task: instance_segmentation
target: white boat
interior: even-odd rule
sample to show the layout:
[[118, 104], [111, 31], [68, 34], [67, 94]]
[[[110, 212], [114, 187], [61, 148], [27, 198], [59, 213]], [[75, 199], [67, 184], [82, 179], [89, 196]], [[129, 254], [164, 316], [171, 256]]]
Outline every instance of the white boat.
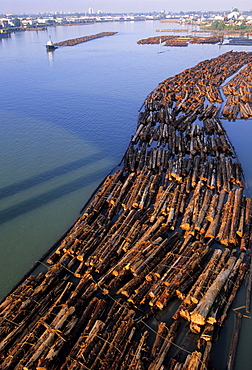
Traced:
[[57, 49], [58, 47], [54, 45], [52, 41], [50, 36], [49, 35], [49, 40], [47, 41], [46, 48], [47, 51], [51, 51]]

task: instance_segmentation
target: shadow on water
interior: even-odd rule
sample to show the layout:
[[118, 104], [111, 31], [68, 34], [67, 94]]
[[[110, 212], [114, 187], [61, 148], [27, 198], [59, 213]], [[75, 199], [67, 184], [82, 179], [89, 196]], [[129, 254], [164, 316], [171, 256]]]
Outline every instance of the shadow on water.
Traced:
[[81, 168], [101, 158], [100, 153], [92, 155], [88, 155], [85, 157], [50, 170], [47, 171], [16, 183], [8, 186], [6, 186], [0, 189], [0, 201], [6, 197], [19, 193], [32, 187], [52, 179], [66, 174]]
[[[74, 192], [89, 185], [89, 183], [97, 181], [101, 178], [101, 171], [100, 169], [93, 173], [92, 174], [92, 180], [89, 173], [75, 180], [32, 198], [10, 207], [0, 212], [0, 225], [22, 215], [40, 207], [64, 196]], [[111, 165], [108, 165], [107, 170], [111, 169]]]

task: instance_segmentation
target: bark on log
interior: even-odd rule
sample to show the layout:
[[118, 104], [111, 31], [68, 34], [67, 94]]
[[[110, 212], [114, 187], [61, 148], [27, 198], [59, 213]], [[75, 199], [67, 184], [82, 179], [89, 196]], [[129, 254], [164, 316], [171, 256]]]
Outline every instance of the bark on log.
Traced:
[[207, 291], [202, 299], [194, 310], [191, 315], [191, 319], [192, 323], [199, 325], [204, 325], [205, 323], [210, 310], [218, 294], [222, 288], [226, 281], [235, 263], [236, 259], [235, 257], [230, 257], [226, 267], [224, 267], [222, 271], [219, 274], [214, 282], [211, 286]]
[[177, 335], [178, 330], [180, 326], [180, 324], [178, 320], [177, 320], [173, 322], [170, 327], [167, 335], [159, 352], [159, 354], [150, 365], [149, 364], [148, 370], [159, 370], [162, 365], [166, 357], [171, 346]]
[[235, 325], [234, 332], [230, 348], [228, 357], [227, 368], [228, 370], [232, 370], [234, 367], [234, 365], [236, 353], [239, 337], [240, 327], [241, 327], [242, 315], [241, 313], [237, 313], [235, 316]]

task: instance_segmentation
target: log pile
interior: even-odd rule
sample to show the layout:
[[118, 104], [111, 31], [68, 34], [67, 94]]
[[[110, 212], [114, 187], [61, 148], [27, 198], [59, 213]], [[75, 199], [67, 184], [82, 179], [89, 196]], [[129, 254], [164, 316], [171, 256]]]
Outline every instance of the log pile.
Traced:
[[211, 36], [207, 37], [193, 37], [190, 41], [190, 43], [195, 44], [215, 44], [220, 43], [223, 39], [223, 37], [221, 36]]
[[252, 117], [252, 64], [250, 63], [233, 77], [228, 83], [223, 86], [223, 92], [227, 98], [226, 102], [223, 108], [222, 114], [224, 118], [231, 120], [236, 120], [237, 118], [246, 119]]
[[[161, 35], [163, 36], [157, 36], [151, 37], [144, 39], [139, 40], [137, 43], [140, 44], [157, 44], [165, 42], [164, 46], [188, 46], [188, 43], [197, 44], [214, 44], [218, 43], [222, 41], [222, 37], [220, 36], [203, 37], [191, 36], [183, 36], [171, 35], [173, 36], [165, 35], [167, 36]], [[170, 30], [173, 31], [175, 30]]]
[[179, 32], [177, 31], [182, 32], [188, 32], [188, 29], [184, 29], [180, 28], [178, 30], [178, 28], [176, 29], [156, 29], [156, 32]]
[[170, 39], [165, 42], [164, 46], [168, 46], [172, 47], [176, 46], [181, 47], [187, 47], [188, 45], [188, 40], [184, 38], [180, 37], [175, 37], [177, 38]]
[[72, 46], [77, 44], [82, 43], [95, 39], [107, 36], [111, 36], [116, 34], [118, 32], [102, 32], [95, 35], [85, 36], [77, 38], [67, 40], [55, 43], [53, 44], [56, 46]]
[[[71, 370], [84, 369], [101, 370], [129, 369], [146, 370], [190, 368], [203, 369], [208, 367], [212, 346], [219, 328], [223, 326], [237, 292], [247, 272], [251, 238], [252, 200], [244, 195], [242, 170], [232, 146], [218, 117], [219, 85], [251, 60], [252, 54], [229, 52], [214, 59], [201, 62], [196, 66], [164, 81], [147, 97], [121, 167], [107, 177], [80, 217], [52, 254], [43, 262], [42, 272], [30, 276], [0, 303], [0, 366], [4, 369], [22, 369]], [[191, 341], [192, 332], [198, 341]]]
[[163, 35], [161, 36], [156, 36], [144, 39], [139, 40], [137, 43], [140, 44], [157, 44], [165, 42], [167, 40], [171, 40], [176, 38], [176, 36], [167, 35]]

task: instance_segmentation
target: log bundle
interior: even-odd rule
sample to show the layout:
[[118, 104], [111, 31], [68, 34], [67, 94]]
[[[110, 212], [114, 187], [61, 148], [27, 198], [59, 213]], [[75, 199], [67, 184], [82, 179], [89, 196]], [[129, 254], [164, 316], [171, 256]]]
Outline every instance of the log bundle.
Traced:
[[86, 36], [67, 40], [56, 43], [53, 44], [56, 46], [72, 46], [77, 44], [82, 43], [95, 39], [107, 36], [111, 36], [116, 34], [118, 32], [102, 32], [94, 35]]
[[[163, 43], [165, 42], [164, 46], [188, 46], [189, 43], [194, 44], [213, 44], [220, 43], [224, 37], [220, 36], [201, 37], [193, 36], [188, 36], [166, 35], [160, 35], [162, 36], [157, 36], [151, 37], [144, 39], [139, 40], [137, 43], [140, 44], [156, 44]], [[170, 31], [174, 31], [176, 30], [172, 30]]]
[[[219, 87], [226, 79], [251, 61], [252, 53], [228, 52], [214, 59], [201, 62], [196, 66], [162, 82], [147, 98], [120, 168], [106, 178], [75, 224], [42, 264], [41, 271], [26, 278], [0, 303], [0, 365], [2, 369], [55, 370], [91, 369], [96, 370], [135, 369], [144, 370], [173, 369], [207, 369], [210, 359], [211, 349], [219, 328], [224, 324], [233, 302], [249, 268], [248, 263], [250, 253], [252, 202], [244, 193], [242, 169], [226, 133], [218, 117]], [[192, 341], [192, 333], [198, 339]]]
[[174, 39], [178, 38], [176, 36], [168, 35], [160, 35], [162, 36], [157, 36], [151, 37], [144, 39], [138, 40], [137, 44], [157, 44], [165, 42], [167, 40]]
[[223, 86], [223, 92], [227, 98], [226, 102], [223, 108], [222, 114], [224, 118], [231, 120], [236, 120], [236, 118], [247, 119], [252, 117], [252, 64], [248, 63], [245, 68], [244, 68], [231, 79], [228, 83]]

